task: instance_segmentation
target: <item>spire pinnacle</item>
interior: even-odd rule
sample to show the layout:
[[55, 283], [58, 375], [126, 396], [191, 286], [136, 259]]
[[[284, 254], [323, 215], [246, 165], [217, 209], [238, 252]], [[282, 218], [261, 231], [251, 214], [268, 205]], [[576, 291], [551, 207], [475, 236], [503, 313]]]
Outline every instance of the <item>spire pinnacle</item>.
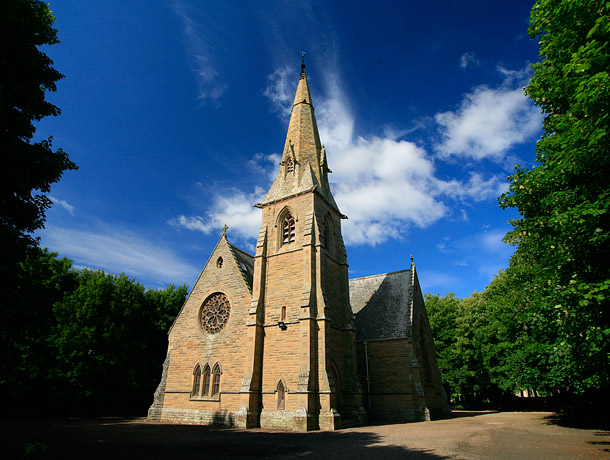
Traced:
[[302, 61], [301, 72], [295, 95], [279, 173], [261, 205], [300, 193], [308, 192], [316, 189], [334, 208], [338, 210], [330, 189], [327, 176], [328, 170], [326, 152], [322, 147], [320, 140], [305, 69], [305, 52], [301, 52]]
[[304, 61], [306, 54], [303, 50], [301, 54], [302, 62], [301, 67], [300, 80], [305, 78], [305, 63]]

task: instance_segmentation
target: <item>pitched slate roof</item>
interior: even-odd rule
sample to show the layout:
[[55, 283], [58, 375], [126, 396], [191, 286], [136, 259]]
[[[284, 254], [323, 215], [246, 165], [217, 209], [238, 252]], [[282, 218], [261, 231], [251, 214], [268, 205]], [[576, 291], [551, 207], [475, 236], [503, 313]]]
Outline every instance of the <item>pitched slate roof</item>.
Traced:
[[412, 287], [411, 270], [401, 271], [353, 279], [349, 280], [350, 300], [355, 319], [357, 341], [406, 337], [411, 335], [412, 307], [411, 285]]
[[254, 267], [254, 256], [253, 256], [239, 248], [229, 243], [229, 247], [231, 250], [239, 267], [250, 292], [252, 292], [253, 277]]

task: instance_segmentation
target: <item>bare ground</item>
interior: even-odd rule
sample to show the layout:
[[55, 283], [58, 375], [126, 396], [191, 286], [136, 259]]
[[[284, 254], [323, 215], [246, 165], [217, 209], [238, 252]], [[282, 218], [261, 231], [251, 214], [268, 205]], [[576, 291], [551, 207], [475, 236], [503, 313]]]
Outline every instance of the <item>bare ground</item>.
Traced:
[[148, 422], [142, 418], [38, 419], [5, 419], [0, 421], [4, 440], [0, 458], [88, 459], [107, 458], [111, 460], [126, 459], [244, 459], [265, 458], [284, 459], [293, 458], [358, 460], [363, 459], [558, 459], [610, 459], [610, 431], [567, 428], [555, 424], [551, 413], [537, 412], [454, 412], [454, 418], [430, 422], [369, 426], [329, 432], [296, 433], [275, 431], [224, 429], [199, 426]]

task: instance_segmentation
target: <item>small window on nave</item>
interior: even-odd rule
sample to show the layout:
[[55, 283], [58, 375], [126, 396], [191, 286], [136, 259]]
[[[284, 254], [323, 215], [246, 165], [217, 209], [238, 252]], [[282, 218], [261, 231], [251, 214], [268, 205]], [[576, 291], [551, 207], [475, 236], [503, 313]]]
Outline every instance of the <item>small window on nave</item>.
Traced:
[[221, 374], [220, 367], [217, 363], [214, 367], [212, 374], [212, 392], [211, 397], [215, 397], [219, 395], [220, 382]]
[[198, 364], [194, 369], [193, 374], [193, 383], [192, 387], [191, 396], [199, 396], [200, 387], [201, 379], [201, 368]]
[[223, 266], [223, 259], [222, 257], [218, 257], [216, 264], [217, 268], [221, 269]]
[[203, 377], [202, 396], [208, 396], [210, 387], [211, 372], [210, 367], [207, 363], [205, 367], [204, 366]]
[[282, 244], [288, 244], [295, 241], [295, 221], [292, 215], [288, 212], [283, 220], [282, 227]]
[[281, 380], [278, 382], [277, 391], [277, 410], [281, 410], [285, 409], [285, 388], [283, 383]]

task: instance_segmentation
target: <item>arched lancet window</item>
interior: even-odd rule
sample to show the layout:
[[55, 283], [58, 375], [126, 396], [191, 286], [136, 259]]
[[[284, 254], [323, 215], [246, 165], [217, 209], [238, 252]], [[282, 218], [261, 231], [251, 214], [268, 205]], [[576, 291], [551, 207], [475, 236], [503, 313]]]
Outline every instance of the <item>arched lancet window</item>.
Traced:
[[203, 371], [203, 378], [202, 395], [206, 397], [209, 393], [210, 385], [210, 380], [211, 376], [210, 365], [206, 364]]
[[285, 388], [283, 383], [281, 380], [278, 382], [277, 389], [277, 410], [281, 410], [285, 409]]
[[295, 222], [294, 218], [290, 212], [287, 212], [282, 221], [282, 244], [287, 244], [295, 241]]
[[211, 396], [213, 397], [219, 395], [220, 379], [221, 375], [220, 367], [217, 363], [213, 368], [212, 375], [213, 373], [212, 380], [212, 392]]
[[193, 374], [193, 382], [191, 396], [199, 396], [201, 377], [201, 368], [198, 364], [194, 369]]

